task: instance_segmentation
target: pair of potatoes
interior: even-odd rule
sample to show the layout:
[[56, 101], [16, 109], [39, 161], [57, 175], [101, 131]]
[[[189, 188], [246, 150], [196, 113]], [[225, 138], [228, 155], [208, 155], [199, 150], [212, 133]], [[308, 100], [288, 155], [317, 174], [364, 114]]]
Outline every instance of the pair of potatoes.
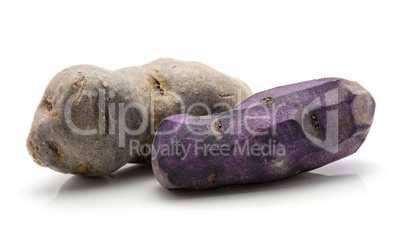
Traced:
[[113, 71], [89, 65], [72, 66], [58, 73], [49, 84], [36, 112], [27, 143], [28, 150], [36, 163], [60, 172], [89, 176], [100, 176], [112, 173], [127, 163], [152, 163], [155, 178], [168, 190], [191, 189], [204, 189], [239, 184], [259, 183], [282, 179], [317, 168], [355, 153], [366, 139], [374, 118], [375, 102], [371, 94], [358, 83], [340, 78], [326, 78], [296, 83], [267, 90], [251, 96], [251, 89], [241, 81], [226, 75], [198, 62], [186, 62], [170, 59], [159, 59], [142, 66], [125, 68]]
[[210, 67], [198, 62], [188, 62], [165, 58], [161, 58], [141, 66], [129, 67], [112, 71], [90, 65], [78, 65], [67, 68], [55, 75], [48, 85], [41, 101], [35, 114], [30, 133], [27, 140], [27, 150], [37, 164], [50, 168], [58, 172], [89, 176], [100, 176], [109, 174], [117, 170], [127, 163], [151, 163], [152, 142], [158, 125], [165, 117], [176, 114], [185, 113], [196, 116], [220, 113], [228, 110], [236, 104], [252, 94], [250, 88], [240, 80], [221, 73]]

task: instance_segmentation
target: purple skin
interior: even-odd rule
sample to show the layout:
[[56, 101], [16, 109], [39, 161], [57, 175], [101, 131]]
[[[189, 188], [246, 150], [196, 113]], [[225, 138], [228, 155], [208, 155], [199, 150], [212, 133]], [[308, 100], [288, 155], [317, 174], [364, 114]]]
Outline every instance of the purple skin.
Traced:
[[355, 153], [365, 140], [373, 120], [376, 103], [370, 93], [357, 83], [339, 78], [324, 78], [279, 87], [258, 93], [243, 101], [231, 110], [215, 115], [198, 117], [182, 114], [169, 116], [161, 122], [153, 142], [152, 164], [155, 176], [162, 186], [170, 190], [189, 189], [204, 189], [239, 184], [267, 182], [282, 179], [312, 170]]

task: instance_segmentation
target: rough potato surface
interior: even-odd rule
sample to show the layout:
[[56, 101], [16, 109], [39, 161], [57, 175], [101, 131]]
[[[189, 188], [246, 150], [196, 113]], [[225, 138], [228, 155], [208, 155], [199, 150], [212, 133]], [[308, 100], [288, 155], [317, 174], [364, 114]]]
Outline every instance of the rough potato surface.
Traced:
[[[154, 132], [161, 120], [170, 115], [187, 112], [194, 115], [206, 115], [209, 108], [212, 113], [219, 113], [227, 110], [245, 98], [251, 95], [251, 91], [247, 85], [240, 80], [221, 73], [203, 63], [182, 61], [166, 58], [161, 58], [141, 66], [124, 68], [113, 71], [90, 65], [78, 65], [69, 67], [58, 73], [50, 82], [37, 109], [27, 141], [28, 151], [36, 163], [59, 172], [90, 176], [98, 176], [110, 174], [127, 163], [151, 163], [151, 157], [150, 147], [154, 136]], [[133, 149], [129, 145], [141, 146], [142, 151]], [[189, 109], [194, 103], [202, 103], [206, 106], [197, 105]], [[220, 103], [227, 105], [216, 105]]]
[[245, 100], [231, 110], [210, 116], [199, 117], [183, 114], [174, 115], [166, 118], [161, 122], [153, 143], [153, 157], [152, 164], [155, 176], [162, 186], [170, 190], [187, 189], [202, 189], [241, 184], [265, 182], [282, 179], [317, 168], [355, 153], [365, 140], [373, 120], [375, 107], [375, 102], [370, 93], [357, 83], [339, 78], [323, 78], [279, 87], [258, 93]]

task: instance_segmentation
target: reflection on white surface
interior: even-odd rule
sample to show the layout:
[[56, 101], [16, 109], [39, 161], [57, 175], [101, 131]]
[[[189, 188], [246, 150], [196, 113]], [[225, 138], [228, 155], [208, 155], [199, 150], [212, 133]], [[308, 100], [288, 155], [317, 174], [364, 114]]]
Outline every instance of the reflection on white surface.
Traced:
[[74, 176], [67, 180], [60, 188], [56, 198], [47, 203], [43, 209], [43, 213], [48, 214], [59, 213], [77, 213], [81, 215], [96, 213], [103, 209], [103, 213], [115, 213], [121, 210], [126, 213], [133, 212], [139, 212], [147, 208], [157, 208], [161, 210], [201, 210], [205, 209], [212, 210], [222, 210], [246, 207], [273, 209], [283, 208], [287, 206], [298, 206], [305, 205], [313, 207], [330, 202], [340, 202], [344, 199], [349, 201], [363, 197], [367, 194], [367, 187], [360, 176], [370, 172], [370, 167], [363, 161], [345, 159], [310, 172], [304, 173], [281, 181], [259, 184], [233, 186], [215, 189], [199, 191], [169, 191], [161, 187], [153, 176], [151, 167], [144, 165], [131, 165], [120, 170], [111, 176], [99, 178], [89, 178]]

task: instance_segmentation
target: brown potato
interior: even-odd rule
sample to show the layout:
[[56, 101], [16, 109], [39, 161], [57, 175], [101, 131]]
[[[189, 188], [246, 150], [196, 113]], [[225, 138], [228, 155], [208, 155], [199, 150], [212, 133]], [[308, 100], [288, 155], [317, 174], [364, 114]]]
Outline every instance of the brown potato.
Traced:
[[189, 62], [162, 58], [141, 66], [124, 68], [112, 71], [90, 65], [80, 65], [72, 66], [58, 73], [50, 82], [35, 114], [30, 133], [27, 140], [27, 148], [34, 161], [40, 165], [48, 167], [59, 172], [90, 176], [98, 176], [110, 174], [127, 163], [151, 163], [151, 146], [156, 128], [162, 119], [173, 114], [186, 113], [197, 116], [218, 113], [228, 110], [237, 103], [251, 95], [251, 89], [240, 80], [221, 73], [210, 67], [198, 62]]

